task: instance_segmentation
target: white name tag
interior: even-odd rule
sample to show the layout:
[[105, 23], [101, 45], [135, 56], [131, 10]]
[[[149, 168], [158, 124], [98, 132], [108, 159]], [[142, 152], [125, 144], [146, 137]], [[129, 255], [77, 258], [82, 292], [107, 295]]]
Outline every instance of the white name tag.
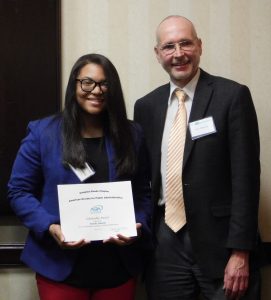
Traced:
[[95, 172], [93, 168], [91, 167], [86, 163], [85, 162], [85, 167], [84, 169], [74, 168], [73, 166], [69, 164], [69, 165], [73, 172], [74, 172], [81, 182], [85, 181], [87, 179], [95, 174]]
[[189, 123], [190, 135], [191, 133], [192, 140], [198, 139], [199, 138], [216, 132], [216, 128], [213, 119], [213, 117], [208, 117], [206, 118], [192, 122]]

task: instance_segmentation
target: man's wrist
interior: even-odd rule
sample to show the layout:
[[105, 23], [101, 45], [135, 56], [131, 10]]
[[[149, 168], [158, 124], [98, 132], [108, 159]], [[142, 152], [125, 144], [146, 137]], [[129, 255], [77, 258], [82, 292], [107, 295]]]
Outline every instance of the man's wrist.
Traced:
[[245, 258], [249, 258], [250, 251], [248, 250], [233, 249], [232, 251], [232, 255], [240, 256]]

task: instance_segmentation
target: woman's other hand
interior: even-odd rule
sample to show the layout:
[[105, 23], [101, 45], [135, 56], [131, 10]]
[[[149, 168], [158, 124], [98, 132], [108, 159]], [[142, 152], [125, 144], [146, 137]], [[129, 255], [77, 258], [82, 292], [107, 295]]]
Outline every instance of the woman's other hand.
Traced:
[[119, 246], [126, 246], [131, 244], [137, 240], [140, 236], [141, 234], [141, 230], [142, 224], [140, 223], [136, 223], [137, 235], [136, 237], [127, 237], [120, 234], [117, 234], [116, 237], [111, 237], [103, 241], [103, 243], [110, 243], [115, 244]]

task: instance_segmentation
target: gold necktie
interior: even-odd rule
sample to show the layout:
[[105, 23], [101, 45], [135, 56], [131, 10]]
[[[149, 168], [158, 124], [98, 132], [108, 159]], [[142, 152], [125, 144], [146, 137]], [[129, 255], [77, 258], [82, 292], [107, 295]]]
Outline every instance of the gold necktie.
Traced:
[[182, 179], [182, 169], [184, 148], [186, 135], [187, 123], [187, 117], [185, 105], [184, 103], [186, 95], [183, 91], [179, 90], [175, 90], [175, 93], [178, 99], [179, 103], [178, 110], [174, 122], [170, 131], [167, 156], [166, 179], [166, 190], [165, 197], [166, 195], [165, 214], [165, 223], [175, 232], [181, 229], [186, 223], [186, 218], [185, 213], [183, 196]]

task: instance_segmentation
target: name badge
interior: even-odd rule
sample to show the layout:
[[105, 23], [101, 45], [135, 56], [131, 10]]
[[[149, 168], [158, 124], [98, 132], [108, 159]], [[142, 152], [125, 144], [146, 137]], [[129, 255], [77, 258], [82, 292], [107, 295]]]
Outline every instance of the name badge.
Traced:
[[191, 133], [192, 140], [198, 139], [199, 138], [216, 132], [216, 128], [213, 119], [213, 117], [208, 117], [206, 118], [192, 122], [189, 123], [190, 135]]
[[86, 163], [85, 162], [85, 167], [84, 169], [74, 168], [73, 166], [69, 164], [70, 167], [75, 174], [79, 179], [82, 183], [84, 181], [95, 174], [95, 172], [93, 168]]

